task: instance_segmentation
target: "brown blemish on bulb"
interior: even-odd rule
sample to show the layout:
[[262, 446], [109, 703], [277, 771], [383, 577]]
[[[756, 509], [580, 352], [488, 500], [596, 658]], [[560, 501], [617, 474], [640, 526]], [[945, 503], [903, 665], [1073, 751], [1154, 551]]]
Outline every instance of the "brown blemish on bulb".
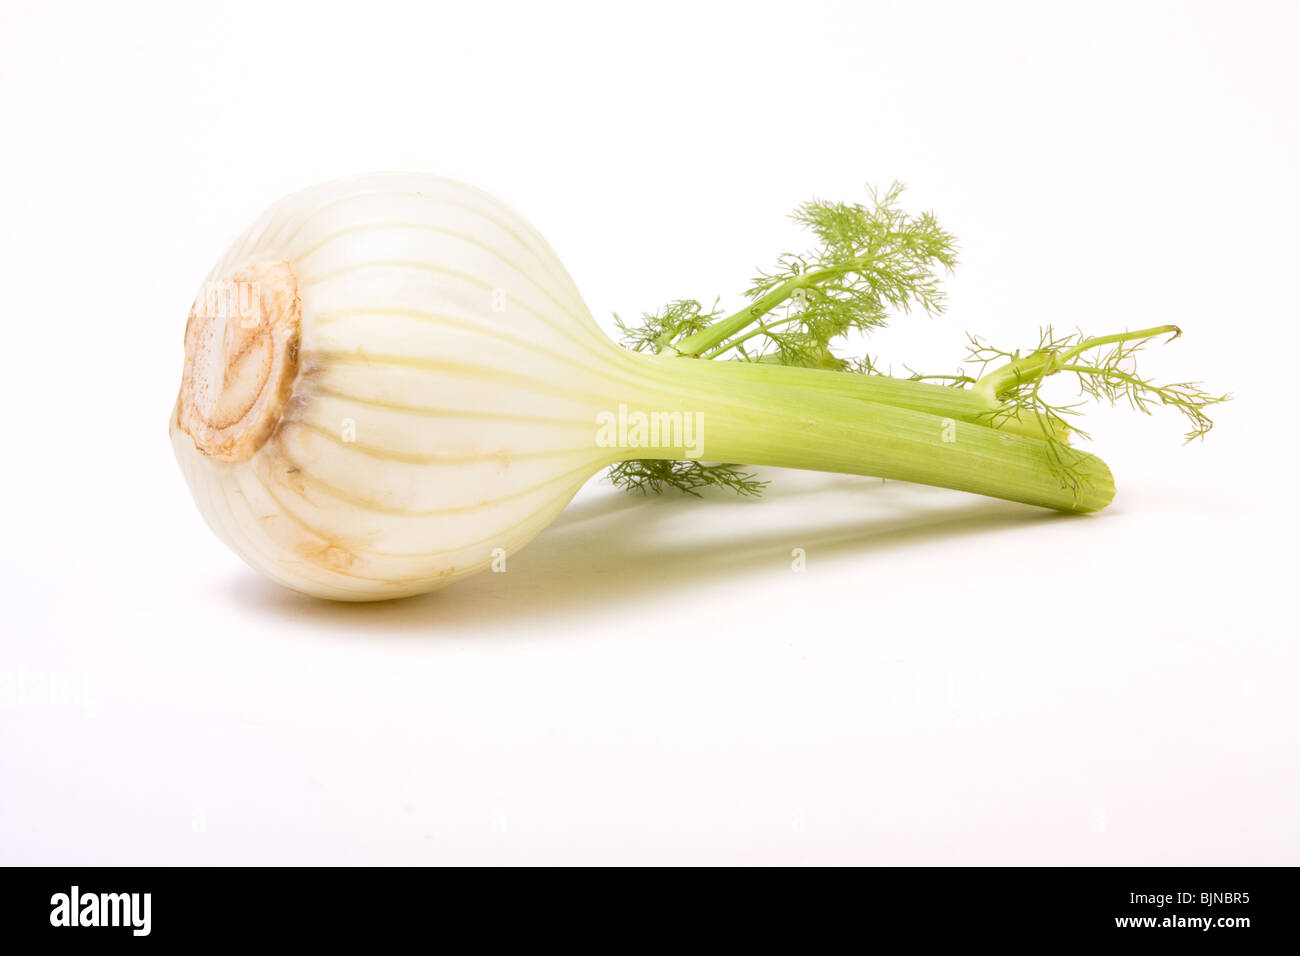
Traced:
[[328, 570], [344, 571], [352, 567], [356, 560], [356, 556], [351, 551], [338, 545], [327, 543], [323, 545], [305, 545], [299, 549], [299, 554], [313, 563]]
[[249, 459], [275, 431], [291, 395], [297, 370], [301, 330], [301, 302], [294, 273], [286, 261], [255, 263], [207, 286], [192, 308], [186, 327], [184, 369], [175, 423], [204, 455], [223, 461], [236, 462]]

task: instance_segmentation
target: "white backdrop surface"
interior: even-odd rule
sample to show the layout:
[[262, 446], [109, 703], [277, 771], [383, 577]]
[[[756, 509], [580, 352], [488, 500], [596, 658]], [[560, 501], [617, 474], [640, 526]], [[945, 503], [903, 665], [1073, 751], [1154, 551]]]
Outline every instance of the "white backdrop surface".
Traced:
[[[0, 13], [0, 275], [7, 344], [3, 394], [4, 602], [0, 648], [0, 863], [768, 863], [1295, 864], [1300, 853], [1296, 626], [1294, 622], [1296, 267], [1300, 8], [1291, 3], [839, 4], [223, 4], [7, 4]], [[1207, 442], [1183, 448], [1177, 419], [1100, 411], [1091, 429], [1120, 486], [1113, 508], [1081, 520], [945, 491], [850, 477], [772, 471], [765, 501], [630, 498], [594, 480], [556, 523], [508, 566], [435, 595], [379, 606], [337, 606], [302, 598], [259, 579], [206, 530], [173, 461], [164, 426], [179, 382], [183, 321], [196, 286], [229, 238], [282, 193], [337, 175], [389, 167], [457, 173], [522, 208], [554, 245], [602, 322], [685, 296], [735, 303], [753, 270], [799, 242], [785, 214], [811, 195], [860, 200], [866, 183], [905, 179], [909, 206], [933, 209], [962, 242], [946, 317], [901, 319], [869, 345], [886, 362], [936, 368], [960, 362], [966, 331], [1029, 346], [1043, 322], [1101, 332], [1177, 321], [1185, 337], [1150, 356], [1150, 369], [1235, 393]]]

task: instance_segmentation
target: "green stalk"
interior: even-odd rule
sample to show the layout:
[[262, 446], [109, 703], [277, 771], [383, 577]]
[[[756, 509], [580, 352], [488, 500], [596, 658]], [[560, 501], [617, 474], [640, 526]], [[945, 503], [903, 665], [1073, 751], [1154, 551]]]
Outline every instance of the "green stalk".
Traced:
[[[969, 423], [989, 424], [992, 413], [998, 409], [997, 403], [969, 388], [953, 387], [883, 375], [785, 366], [773, 363], [722, 360], [708, 362], [695, 373], [714, 376], [721, 382], [749, 382], [794, 385], [812, 391], [906, 408]], [[1041, 437], [1043, 431], [1035, 420], [999, 419], [995, 427], [1001, 430], [1033, 437]]]
[[737, 343], [728, 340], [765, 316], [792, 297], [797, 290], [814, 288], [821, 282], [829, 278], [867, 267], [874, 259], [871, 255], [850, 257], [834, 266], [805, 272], [787, 279], [739, 311], [717, 321], [697, 332], [661, 349], [661, 354], [674, 354], [686, 357], [699, 357], [726, 344], [728, 348]]
[[[1097, 457], [1080, 452], [1075, 472], [1082, 478], [1078, 488], [1068, 487], [1053, 468], [1046, 441], [947, 416], [806, 387], [807, 370], [768, 365], [763, 376], [718, 372], [726, 363], [642, 355], [648, 373], [623, 396], [628, 405], [646, 411], [676, 411], [703, 416], [702, 459], [873, 476], [955, 489], [1070, 512], [1091, 512], [1107, 506], [1114, 494], [1113, 478], [1107, 466]], [[618, 448], [619, 459], [687, 458], [683, 446]], [[929, 392], [911, 387], [925, 383], [908, 383], [908, 397]], [[955, 404], [968, 400], [955, 397], [948, 399]]]
[[716, 347], [737, 333], [763, 317], [791, 296], [796, 289], [807, 287], [810, 283], [810, 276], [796, 276], [784, 282], [744, 308], [673, 344], [665, 346], [662, 353], [693, 357], [698, 356]]
[[995, 405], [1003, 394], [1026, 382], [1044, 378], [1063, 369], [1072, 359], [1085, 352], [1098, 347], [1148, 339], [1167, 334], [1173, 339], [1181, 335], [1181, 329], [1173, 324], [1158, 327], [1089, 338], [1064, 351], [1042, 350], [1012, 361], [988, 373], [975, 383], [972, 390], [988, 403]]

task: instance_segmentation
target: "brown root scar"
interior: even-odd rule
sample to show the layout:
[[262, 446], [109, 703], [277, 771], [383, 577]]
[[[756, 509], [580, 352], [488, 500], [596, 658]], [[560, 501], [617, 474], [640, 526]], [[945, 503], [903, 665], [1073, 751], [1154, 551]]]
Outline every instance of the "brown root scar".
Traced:
[[191, 310], [186, 328], [184, 366], [176, 422], [204, 455], [232, 463], [249, 459], [272, 435], [290, 398], [297, 369], [301, 330], [301, 306], [295, 274], [287, 262], [273, 261], [250, 265], [206, 286]]

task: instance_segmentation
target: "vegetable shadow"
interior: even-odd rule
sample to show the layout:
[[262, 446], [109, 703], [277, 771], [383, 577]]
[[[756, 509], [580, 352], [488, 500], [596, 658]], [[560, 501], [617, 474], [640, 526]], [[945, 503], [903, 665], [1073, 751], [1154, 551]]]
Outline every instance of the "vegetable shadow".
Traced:
[[1056, 521], [1091, 520], [1002, 501], [970, 497], [940, 489], [838, 475], [816, 475], [791, 482], [775, 480], [761, 499], [745, 499], [719, 492], [698, 498], [673, 494], [649, 497], [630, 495], [606, 485], [570, 505], [552, 525], [523, 550], [509, 557], [506, 573], [486, 572], [428, 595], [378, 603], [354, 604], [323, 601], [288, 591], [247, 570], [229, 583], [230, 598], [258, 613], [304, 620], [327, 631], [478, 639], [535, 633], [539, 622], [561, 620], [586, 628], [593, 610], [644, 601], [648, 595], [677, 595], [708, 587], [721, 576], [753, 576], [758, 587], [771, 574], [791, 574], [792, 550], [799, 548], [820, 565], [875, 551], [913, 549], [932, 541], [977, 536]]

